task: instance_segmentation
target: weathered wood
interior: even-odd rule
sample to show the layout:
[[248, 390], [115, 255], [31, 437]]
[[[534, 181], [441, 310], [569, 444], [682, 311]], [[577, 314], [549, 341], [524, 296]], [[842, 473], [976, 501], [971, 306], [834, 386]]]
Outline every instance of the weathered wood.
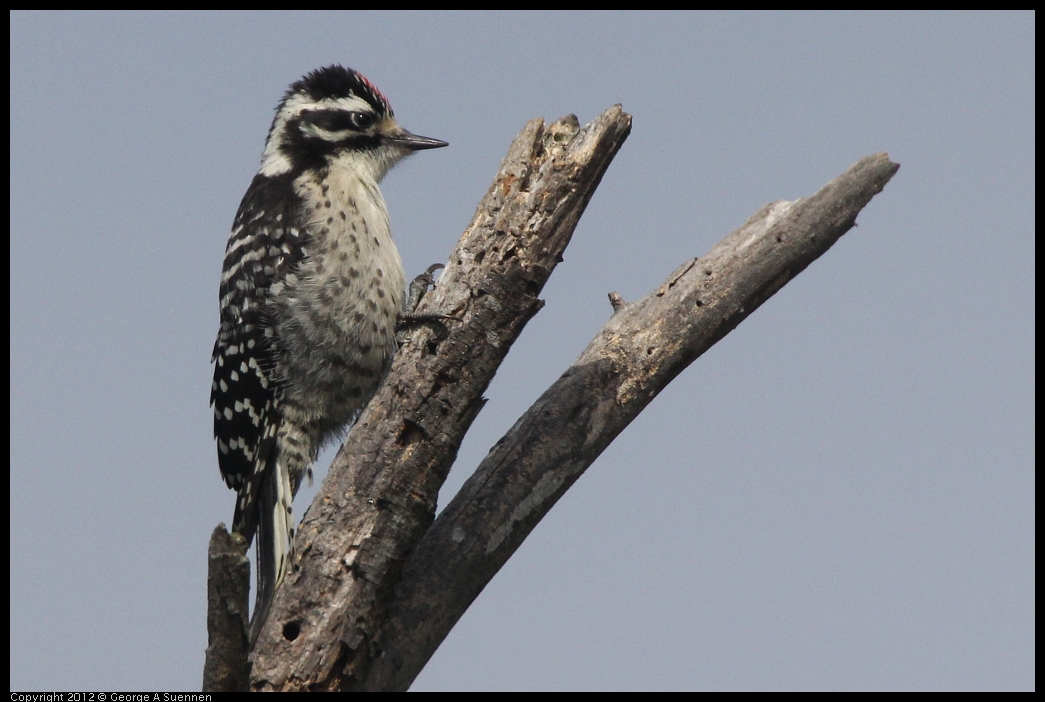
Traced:
[[249, 677], [248, 646], [248, 601], [250, 581], [250, 565], [246, 553], [247, 544], [239, 534], [230, 535], [223, 524], [219, 524], [212, 533], [208, 550], [208, 646], [206, 651], [202, 691], [207, 692], [247, 691]]
[[382, 653], [358, 688], [372, 690], [405, 690], [470, 604], [541, 519], [590, 464], [673, 378], [836, 242], [853, 225], [859, 212], [886, 184], [899, 167], [883, 153], [864, 158], [810, 198], [768, 204], [701, 258], [685, 262], [648, 296], [630, 305], [611, 293], [614, 314], [581, 355], [500, 440], [431, 527], [407, 563], [378, 644]]

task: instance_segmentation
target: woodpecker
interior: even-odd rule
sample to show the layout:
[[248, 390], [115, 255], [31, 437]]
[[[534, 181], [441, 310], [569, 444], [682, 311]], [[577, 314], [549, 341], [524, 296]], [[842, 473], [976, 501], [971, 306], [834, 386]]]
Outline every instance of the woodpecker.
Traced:
[[414, 135], [397, 124], [387, 98], [360, 73], [334, 64], [314, 71], [291, 85], [278, 106], [268, 134], [260, 166], [239, 207], [226, 248], [220, 284], [220, 326], [213, 352], [214, 375], [211, 393], [219, 468], [228, 487], [238, 492], [232, 529], [251, 543], [257, 533], [257, 600], [251, 622], [251, 644], [257, 637], [277, 587], [288, 571], [294, 532], [292, 501], [323, 445], [342, 436], [377, 389], [396, 350], [396, 323], [404, 301], [405, 278], [400, 256], [391, 237], [388, 213], [378, 184], [392, 166], [415, 151], [448, 146], [445, 141]]

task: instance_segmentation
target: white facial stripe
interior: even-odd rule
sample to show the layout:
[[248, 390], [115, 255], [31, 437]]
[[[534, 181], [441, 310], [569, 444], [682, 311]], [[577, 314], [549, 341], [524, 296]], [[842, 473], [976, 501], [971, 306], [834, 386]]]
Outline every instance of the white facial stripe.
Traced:
[[310, 123], [301, 124], [301, 130], [304, 135], [319, 138], [329, 142], [336, 142], [341, 141], [356, 133], [351, 130], [346, 130], [330, 131], [316, 126]]
[[[313, 100], [304, 95], [293, 95], [281, 108], [272, 131], [271, 137], [263, 155], [260, 174], [271, 177], [291, 171], [292, 163], [281, 153], [282, 136], [285, 131], [287, 122], [307, 110], [320, 109], [335, 109], [375, 114], [374, 109], [368, 102], [356, 95], [336, 98], [327, 98], [319, 101]], [[306, 134], [311, 134], [330, 141], [339, 141], [341, 134], [348, 135], [347, 131], [332, 132], [314, 127], [314, 125], [306, 125], [304, 129]]]
[[280, 113], [289, 119], [308, 109], [319, 109], [330, 108], [351, 111], [374, 113], [373, 107], [365, 100], [357, 96], [351, 96], [335, 98], [327, 98], [317, 101], [311, 99], [303, 95], [296, 95], [291, 97], [283, 107]]

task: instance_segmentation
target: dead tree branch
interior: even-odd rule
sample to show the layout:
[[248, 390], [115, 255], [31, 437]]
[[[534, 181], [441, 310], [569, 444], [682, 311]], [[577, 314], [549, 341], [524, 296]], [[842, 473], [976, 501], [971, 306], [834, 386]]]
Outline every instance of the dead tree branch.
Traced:
[[860, 210], [882, 189], [899, 167], [883, 153], [861, 160], [810, 198], [768, 204], [702, 258], [684, 262], [659, 288], [635, 304], [613, 303], [615, 313], [573, 365], [552, 385], [497, 444], [428, 531], [407, 563], [379, 643], [382, 652], [359, 689], [406, 690], [465, 610], [548, 511], [606, 447], [673, 378], [830, 247], [853, 226]]
[[212, 533], [208, 550], [208, 646], [206, 653], [202, 690], [208, 692], [243, 691], [247, 689], [249, 676], [248, 651], [248, 600], [250, 580], [249, 562], [245, 554], [247, 546], [245, 540], [237, 534], [230, 535], [222, 523]]

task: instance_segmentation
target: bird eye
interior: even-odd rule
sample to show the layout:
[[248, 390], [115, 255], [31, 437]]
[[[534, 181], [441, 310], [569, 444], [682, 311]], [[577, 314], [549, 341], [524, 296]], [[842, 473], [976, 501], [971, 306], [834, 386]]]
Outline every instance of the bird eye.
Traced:
[[368, 113], [362, 112], [351, 112], [349, 115], [349, 119], [353, 127], [359, 130], [364, 130], [370, 127], [374, 122], [374, 116]]

